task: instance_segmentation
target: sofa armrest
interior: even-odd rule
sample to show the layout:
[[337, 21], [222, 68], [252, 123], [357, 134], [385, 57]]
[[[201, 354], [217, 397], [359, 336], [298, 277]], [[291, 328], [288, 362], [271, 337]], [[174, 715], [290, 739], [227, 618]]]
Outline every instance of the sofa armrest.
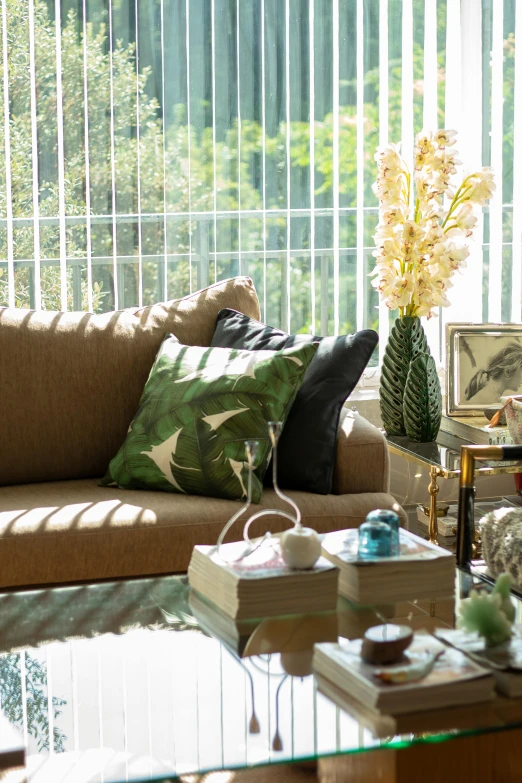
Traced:
[[389, 459], [388, 450], [385, 438], [382, 433], [359, 414], [345, 408], [341, 413], [338, 434], [332, 493], [337, 494], [348, 494], [374, 492], [389, 492]]

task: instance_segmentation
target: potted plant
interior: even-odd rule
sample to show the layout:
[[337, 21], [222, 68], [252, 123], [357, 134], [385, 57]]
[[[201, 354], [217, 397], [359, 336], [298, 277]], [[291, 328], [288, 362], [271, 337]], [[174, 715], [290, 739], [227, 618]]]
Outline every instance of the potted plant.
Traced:
[[381, 377], [380, 400], [382, 421], [388, 435], [406, 435], [415, 442], [433, 441], [438, 433], [442, 412], [440, 383], [421, 322], [421, 317], [436, 317], [438, 307], [450, 305], [447, 295], [453, 275], [465, 268], [469, 250], [466, 243], [476, 224], [475, 206], [483, 207], [495, 189], [492, 168], [483, 168], [465, 177], [457, 188], [452, 182], [461, 162], [457, 158], [455, 130], [418, 133], [415, 144], [413, 176], [397, 145], [390, 144], [377, 148], [378, 177], [372, 188], [379, 201], [379, 221], [374, 238], [376, 246], [373, 284], [389, 308], [399, 312], [386, 346]]

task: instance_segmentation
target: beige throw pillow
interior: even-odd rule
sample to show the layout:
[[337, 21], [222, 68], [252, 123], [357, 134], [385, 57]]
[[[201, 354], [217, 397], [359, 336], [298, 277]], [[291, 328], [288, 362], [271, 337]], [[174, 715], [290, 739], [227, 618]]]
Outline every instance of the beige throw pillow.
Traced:
[[67, 313], [0, 308], [0, 430], [3, 447], [0, 451], [0, 485], [103, 476], [109, 462], [125, 439], [128, 427], [137, 410], [141, 394], [158, 350], [166, 334], [172, 333], [184, 344], [210, 346], [218, 312], [225, 307], [231, 307], [259, 319], [259, 303], [252, 281], [246, 277], [238, 277], [217, 283], [182, 299], [143, 308], [95, 315], [82, 312]]

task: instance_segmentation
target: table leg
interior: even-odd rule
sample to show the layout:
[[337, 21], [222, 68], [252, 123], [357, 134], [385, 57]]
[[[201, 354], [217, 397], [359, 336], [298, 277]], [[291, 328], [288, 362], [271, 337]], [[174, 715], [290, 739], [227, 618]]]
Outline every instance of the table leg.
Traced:
[[437, 483], [438, 472], [438, 468], [433, 465], [430, 469], [430, 483], [428, 488], [430, 495], [430, 506], [429, 529], [429, 541], [434, 544], [438, 544], [437, 538], [438, 532], [437, 507], [436, 499], [439, 491], [439, 487]]

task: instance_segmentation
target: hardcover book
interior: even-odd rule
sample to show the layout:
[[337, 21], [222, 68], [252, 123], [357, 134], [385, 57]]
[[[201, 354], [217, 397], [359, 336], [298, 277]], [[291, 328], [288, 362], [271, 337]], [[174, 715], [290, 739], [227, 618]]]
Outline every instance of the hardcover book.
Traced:
[[455, 570], [454, 557], [452, 553], [428, 542], [408, 531], [400, 529], [400, 556], [363, 561], [358, 559], [358, 529], [351, 529], [325, 534], [322, 544], [324, 557], [339, 568], [339, 593], [355, 603], [366, 605], [423, 599], [445, 598], [454, 595]]

